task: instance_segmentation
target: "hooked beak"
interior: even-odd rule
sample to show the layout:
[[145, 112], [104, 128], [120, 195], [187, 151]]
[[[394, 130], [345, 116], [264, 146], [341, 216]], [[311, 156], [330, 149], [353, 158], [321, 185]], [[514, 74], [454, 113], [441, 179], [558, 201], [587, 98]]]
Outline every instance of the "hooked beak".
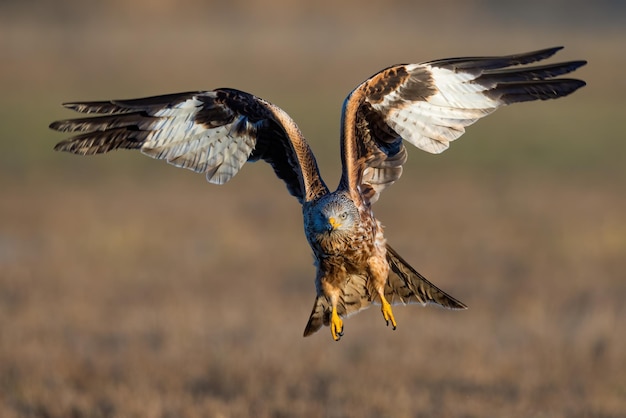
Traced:
[[328, 227], [329, 232], [338, 228], [341, 226], [341, 223], [337, 222], [337, 221], [334, 217], [330, 217], [328, 220], [329, 225], [329, 229]]

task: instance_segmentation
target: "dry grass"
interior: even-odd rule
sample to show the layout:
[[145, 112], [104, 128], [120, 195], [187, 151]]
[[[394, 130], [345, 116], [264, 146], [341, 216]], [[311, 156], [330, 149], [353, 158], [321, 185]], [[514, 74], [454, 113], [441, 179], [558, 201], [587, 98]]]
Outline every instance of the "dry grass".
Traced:
[[625, 313], [624, 253], [626, 249], [625, 196], [607, 185], [576, 186], [512, 176], [487, 184], [478, 176], [462, 180], [460, 173], [440, 178], [437, 185], [417, 185], [404, 207], [394, 195], [380, 205], [390, 241], [428, 277], [470, 305], [469, 311], [455, 312], [411, 306], [396, 309], [399, 328], [394, 332], [385, 328], [379, 313], [371, 309], [346, 321], [346, 336], [339, 344], [332, 341], [326, 329], [308, 340], [300, 337], [313, 300], [313, 269], [301, 229], [298, 209], [266, 169], [258, 176], [246, 175], [223, 188], [209, 187], [191, 175], [123, 182], [116, 177], [93, 186], [79, 182], [15, 188], [7, 185], [10, 198], [0, 206], [0, 219], [12, 219], [3, 225], [0, 282], [0, 415], [5, 416], [94, 417], [299, 416], [622, 416], [626, 410], [625, 337], [618, 324]]

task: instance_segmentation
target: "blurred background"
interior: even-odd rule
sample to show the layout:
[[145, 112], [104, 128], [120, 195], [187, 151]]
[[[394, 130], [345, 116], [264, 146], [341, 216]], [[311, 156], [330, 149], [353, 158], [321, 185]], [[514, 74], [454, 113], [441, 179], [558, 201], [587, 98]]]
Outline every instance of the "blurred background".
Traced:
[[[248, 416], [409, 417], [441, 416], [626, 417], [626, 334], [621, 331], [626, 313], [626, 143], [622, 125], [626, 108], [626, 5], [619, 1], [431, 1], [334, 2], [158, 0], [154, 1], [2, 1], [0, 17], [0, 417], [214, 417]], [[54, 153], [51, 148], [65, 136], [48, 130], [50, 121], [75, 116], [60, 106], [64, 101], [128, 98], [182, 91], [232, 87], [245, 90], [278, 104], [295, 119], [310, 142], [330, 187], [339, 177], [338, 133], [341, 104], [348, 92], [368, 76], [392, 64], [458, 56], [510, 54], [565, 44], [555, 60], [587, 59], [589, 64], [573, 74], [589, 84], [572, 96], [556, 101], [515, 105], [478, 122], [444, 154], [433, 156], [411, 148], [402, 180], [386, 191], [374, 208], [393, 247], [430, 280], [471, 307], [460, 313], [416, 306], [395, 307], [398, 330], [387, 330], [377, 308], [345, 320], [345, 337], [333, 343], [327, 328], [307, 339], [301, 337], [314, 300], [314, 267], [302, 230], [300, 208], [266, 164], [248, 164], [229, 184], [219, 187], [207, 184], [203, 177], [127, 151], [89, 158]]]

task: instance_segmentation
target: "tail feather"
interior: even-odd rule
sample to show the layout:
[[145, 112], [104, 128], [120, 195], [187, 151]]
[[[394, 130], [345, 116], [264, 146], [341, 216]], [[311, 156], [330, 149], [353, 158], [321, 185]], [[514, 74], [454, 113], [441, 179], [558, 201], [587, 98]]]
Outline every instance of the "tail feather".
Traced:
[[[403, 304], [418, 303], [424, 305], [432, 303], [451, 309], [467, 309], [466, 305], [446, 293], [431, 283], [414, 269], [389, 246], [387, 246], [387, 258], [390, 268], [389, 276], [385, 288], [385, 297], [390, 304]], [[373, 303], [380, 303], [378, 296], [369, 289], [367, 277], [360, 275], [349, 275], [343, 288], [337, 307], [337, 314], [343, 318], [367, 308]], [[332, 307], [328, 298], [323, 295], [317, 295], [312, 311], [304, 332], [304, 338], [316, 332], [323, 326], [329, 326]]]
[[[359, 311], [368, 307], [371, 303], [371, 297], [367, 285], [367, 277], [359, 275], [350, 275], [347, 280], [340, 296], [337, 306], [337, 313], [340, 317], [344, 318]], [[328, 326], [330, 322], [330, 318], [332, 307], [330, 302], [325, 295], [320, 295], [316, 297], [312, 311], [304, 332], [305, 337], [314, 333], [320, 329], [322, 325]]]
[[431, 283], [413, 268], [403, 259], [399, 255], [394, 249], [387, 245], [387, 257], [390, 267], [389, 277], [385, 289], [385, 296], [390, 304], [398, 304], [419, 303], [423, 305], [431, 303], [439, 305], [445, 308], [454, 309], [466, 309], [467, 306]]
[[327, 326], [329, 325], [330, 311], [330, 304], [325, 296], [321, 295], [316, 297], [312, 311], [310, 317], [306, 326], [304, 332], [303, 336], [306, 337], [318, 331], [323, 325]]

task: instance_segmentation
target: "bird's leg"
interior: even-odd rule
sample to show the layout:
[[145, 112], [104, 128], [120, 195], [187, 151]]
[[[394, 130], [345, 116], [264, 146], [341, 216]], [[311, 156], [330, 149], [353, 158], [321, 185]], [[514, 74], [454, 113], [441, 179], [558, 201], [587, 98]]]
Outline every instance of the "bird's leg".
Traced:
[[332, 337], [335, 341], [339, 341], [343, 334], [343, 322], [337, 312], [337, 307], [341, 291], [339, 288], [329, 281], [322, 280], [321, 283], [322, 292], [330, 303], [331, 307], [331, 313], [329, 325]]
[[371, 276], [372, 286], [378, 294], [381, 302], [381, 311], [387, 325], [391, 324], [394, 330], [395, 330], [397, 326], [390, 303], [385, 299], [385, 287], [389, 272], [389, 265], [384, 254], [377, 257], [371, 257], [368, 261]]
[[339, 341], [343, 334], [343, 322], [337, 313], [336, 304], [333, 304], [331, 315], [330, 325], [331, 335], [335, 341]]
[[397, 327], [397, 324], [393, 315], [392, 309], [390, 303], [385, 299], [383, 291], [379, 291], [379, 294], [381, 302], [381, 311], [384, 318], [388, 327], [390, 322], [394, 331]]

